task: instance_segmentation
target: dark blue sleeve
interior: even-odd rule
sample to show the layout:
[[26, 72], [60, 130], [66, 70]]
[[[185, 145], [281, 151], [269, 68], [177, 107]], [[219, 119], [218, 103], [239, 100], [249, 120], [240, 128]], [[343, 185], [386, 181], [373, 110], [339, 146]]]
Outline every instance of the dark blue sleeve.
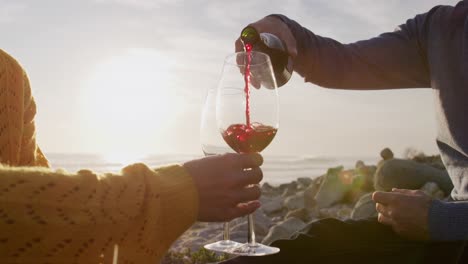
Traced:
[[468, 240], [468, 201], [446, 202], [434, 200], [430, 208], [429, 215], [429, 229], [431, 240], [444, 241], [464, 240]]
[[311, 82], [323, 87], [347, 89], [384, 89], [430, 87], [430, 75], [426, 57], [426, 40], [428, 28], [428, 18], [435, 8], [428, 13], [416, 16], [397, 28], [394, 32], [384, 33], [377, 37], [349, 44], [343, 44], [335, 40], [317, 35], [283, 15], [271, 15], [280, 19], [288, 25], [297, 42], [298, 55], [294, 60], [294, 70], [304, 78], [306, 82]]

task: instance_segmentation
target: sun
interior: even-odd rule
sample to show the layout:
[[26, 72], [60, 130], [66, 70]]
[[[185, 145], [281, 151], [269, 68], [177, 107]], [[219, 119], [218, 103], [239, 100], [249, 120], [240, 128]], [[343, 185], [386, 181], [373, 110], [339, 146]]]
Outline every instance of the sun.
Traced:
[[97, 152], [104, 153], [109, 157], [115, 157], [120, 160], [122, 156], [129, 160], [153, 151], [148, 148], [148, 142], [153, 141], [158, 136], [158, 132], [172, 121], [171, 109], [175, 107], [170, 88], [172, 80], [171, 69], [173, 62], [159, 52], [151, 49], [132, 49], [101, 62], [97, 64], [86, 81], [84, 87], [80, 101], [80, 113], [85, 129], [86, 140], [95, 145], [88, 147]]

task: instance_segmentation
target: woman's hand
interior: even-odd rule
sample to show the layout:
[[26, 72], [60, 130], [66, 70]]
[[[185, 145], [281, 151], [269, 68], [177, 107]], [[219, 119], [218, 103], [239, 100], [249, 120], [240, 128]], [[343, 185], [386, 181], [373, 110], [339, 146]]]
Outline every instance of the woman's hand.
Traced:
[[199, 204], [198, 221], [227, 221], [253, 212], [260, 207], [259, 199], [261, 192], [258, 183], [262, 180], [263, 174], [259, 167], [263, 162], [263, 157], [259, 154], [228, 154], [211, 156], [204, 158], [187, 162], [183, 165], [192, 177], [197, 188], [199, 199]]

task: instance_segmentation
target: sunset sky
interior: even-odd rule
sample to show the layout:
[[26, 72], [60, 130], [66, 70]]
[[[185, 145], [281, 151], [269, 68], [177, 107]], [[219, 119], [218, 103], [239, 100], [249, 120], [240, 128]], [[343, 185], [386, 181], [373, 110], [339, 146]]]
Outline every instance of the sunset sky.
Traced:
[[[201, 153], [199, 138], [200, 113], [206, 91], [217, 85], [224, 57], [234, 51], [234, 41], [245, 25], [272, 13], [282, 13], [294, 19], [318, 34], [346, 42], [351, 42], [372, 37], [386, 31], [391, 31], [398, 25], [438, 4], [454, 4], [458, 1], [436, 0], [389, 0], [385, 1], [365, 0], [314, 0], [306, 1], [252, 0], [248, 1], [168, 0], [0, 0], [0, 48], [17, 58], [29, 74], [38, 106], [37, 124], [38, 141], [45, 153], [131, 153], [137, 155], [152, 153]], [[344, 156], [374, 156], [384, 147], [391, 147], [399, 155], [409, 146], [430, 153], [435, 153], [435, 118], [431, 91], [427, 89], [371, 92], [328, 90], [306, 83], [296, 74], [290, 83], [280, 89], [280, 127], [276, 138], [265, 153], [277, 155]]]

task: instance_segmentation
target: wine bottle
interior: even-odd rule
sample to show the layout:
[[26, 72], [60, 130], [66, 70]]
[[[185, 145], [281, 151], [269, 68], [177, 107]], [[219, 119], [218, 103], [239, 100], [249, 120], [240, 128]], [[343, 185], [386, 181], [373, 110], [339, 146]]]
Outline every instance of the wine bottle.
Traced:
[[276, 36], [272, 34], [268, 33], [259, 33], [254, 27], [248, 26], [242, 30], [241, 35], [241, 41], [243, 42], [244, 48], [249, 45], [253, 50], [258, 51], [268, 54], [270, 58], [275, 76], [276, 82], [278, 87], [280, 87], [287, 83], [291, 77], [293, 68], [292, 59], [287, 52], [285, 46], [281, 40]]

